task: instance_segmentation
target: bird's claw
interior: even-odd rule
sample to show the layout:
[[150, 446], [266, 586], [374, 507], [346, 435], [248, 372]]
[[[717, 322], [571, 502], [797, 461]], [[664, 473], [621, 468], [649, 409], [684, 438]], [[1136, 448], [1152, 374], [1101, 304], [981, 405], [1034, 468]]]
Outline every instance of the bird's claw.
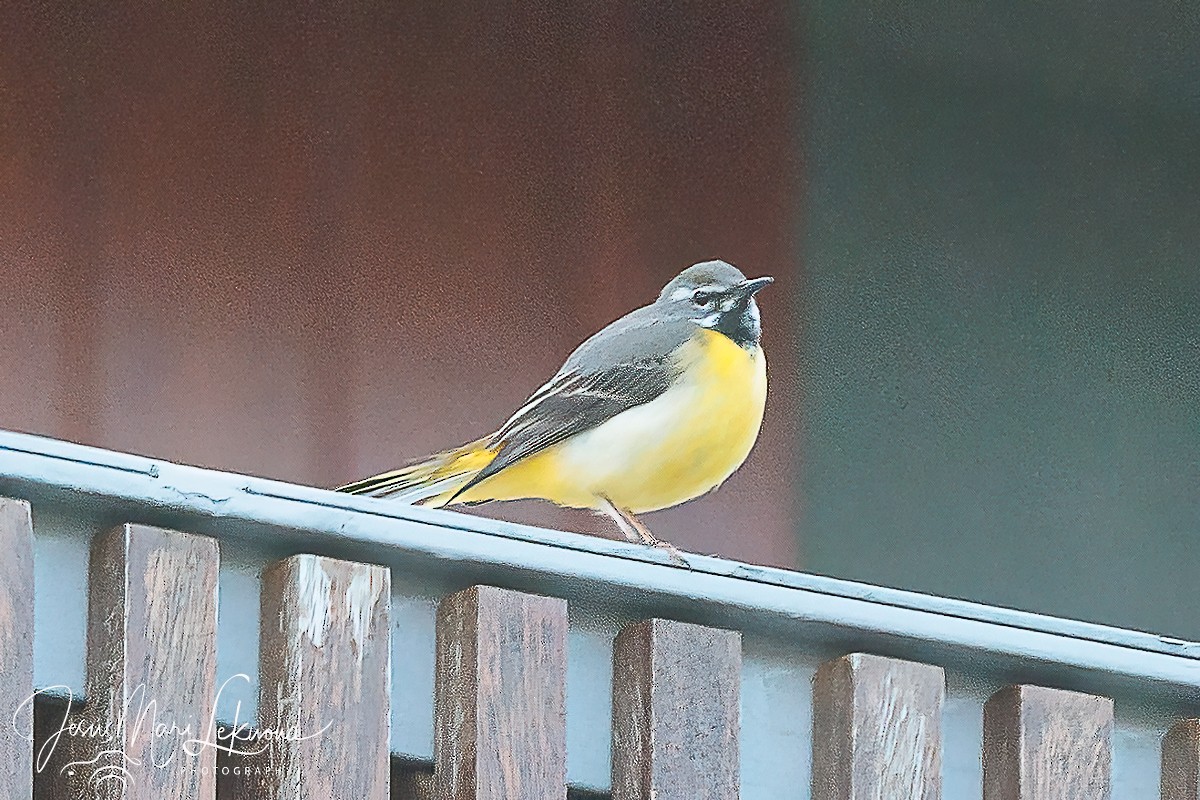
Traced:
[[653, 547], [665, 551], [671, 560], [677, 564], [687, 569], [693, 569], [692, 565], [687, 560], [677, 548], [669, 543], [661, 540], [656, 539], [648, 544]]

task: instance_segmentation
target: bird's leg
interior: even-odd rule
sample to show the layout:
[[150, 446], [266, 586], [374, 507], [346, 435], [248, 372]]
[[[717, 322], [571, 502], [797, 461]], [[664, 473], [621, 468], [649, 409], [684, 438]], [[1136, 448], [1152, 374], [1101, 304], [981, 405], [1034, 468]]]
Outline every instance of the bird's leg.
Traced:
[[605, 497], [600, 497], [601, 508], [615, 523], [625, 537], [629, 541], [664, 550], [670, 556], [672, 560], [686, 567], [692, 567], [673, 545], [657, 538], [648, 528], [629, 512], [619, 508]]

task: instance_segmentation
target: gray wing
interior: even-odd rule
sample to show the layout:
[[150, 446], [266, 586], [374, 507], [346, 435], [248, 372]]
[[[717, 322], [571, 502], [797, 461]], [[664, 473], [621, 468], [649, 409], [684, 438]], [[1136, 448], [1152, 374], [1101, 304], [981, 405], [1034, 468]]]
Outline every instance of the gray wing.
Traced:
[[554, 377], [530, 397], [493, 437], [492, 445], [500, 444], [497, 455], [489, 465], [458, 491], [457, 495], [517, 462], [576, 435], [596, 427], [626, 410], [651, 401], [666, 391], [677, 376], [673, 354], [693, 332], [694, 326], [685, 320], [666, 320], [654, 317], [646, 306], [613, 323], [580, 345]]

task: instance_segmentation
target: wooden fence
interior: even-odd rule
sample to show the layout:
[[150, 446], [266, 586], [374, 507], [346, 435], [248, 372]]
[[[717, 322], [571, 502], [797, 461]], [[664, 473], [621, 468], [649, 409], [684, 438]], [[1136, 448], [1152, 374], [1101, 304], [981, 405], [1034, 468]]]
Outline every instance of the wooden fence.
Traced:
[[[399, 762], [390, 753], [392, 579], [388, 568], [300, 553], [270, 563], [262, 573], [261, 608], [228, 609], [227, 614], [261, 614], [258, 725], [233, 731], [216, 727], [219, 542], [215, 538], [133, 524], [120, 525], [93, 538], [88, 583], [86, 706], [66, 708], [61, 696], [46, 693], [32, 703], [34, 687], [34, 538], [29, 505], [21, 500], [2, 500], [0, 514], [0, 709], [12, 713], [0, 736], [0, 800], [278, 798], [547, 800], [567, 797], [568, 601], [489, 586], [473, 586], [444, 597], [437, 609], [434, 764]], [[757, 720], [741, 717], [742, 633], [664, 619], [648, 619], [622, 626], [612, 647], [611, 796], [616, 800], [690, 800], [739, 797], [741, 732]], [[812, 786], [795, 786], [791, 797], [842, 800], [942, 797], [944, 676], [942, 667], [856, 652], [825, 661], [812, 681]], [[1011, 685], [990, 696], [982, 715], [983, 800], [1086, 800], [1111, 797], [1113, 702], [1103, 697], [1030, 685]], [[1184, 719], [1162, 741], [1161, 799], [1200, 798], [1200, 720]]]

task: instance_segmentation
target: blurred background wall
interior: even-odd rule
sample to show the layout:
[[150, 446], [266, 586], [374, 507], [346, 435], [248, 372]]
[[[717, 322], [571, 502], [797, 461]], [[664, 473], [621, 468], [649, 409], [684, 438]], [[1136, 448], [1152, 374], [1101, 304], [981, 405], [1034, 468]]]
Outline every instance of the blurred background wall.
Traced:
[[802, 545], [807, 569], [1200, 639], [1194, 596], [1200, 575], [1200, 6], [1194, 3], [956, 3], [916, 0], [902, 3], [815, 3], [809, 17], [807, 220], [803, 413]]
[[[773, 387], [763, 441], [746, 466], [718, 494], [647, 520], [659, 533], [689, 549], [1200, 639], [1192, 598], [1200, 564], [1200, 30], [1195, 4], [912, 2], [814, 3], [365, 4], [333, 10], [198, 3], [169, 8], [122, 2], [84, 11], [69, 3], [0, 11], [13, 44], [0, 49], [0, 252], [5, 300], [0, 341], [0, 426], [305, 483], [330, 485], [466, 439], [498, 423], [590, 332], [651, 297], [683, 265], [715, 255], [782, 280], [763, 296]], [[488, 513], [572, 529], [608, 532], [589, 517], [527, 504]]]
[[[694, 261], [719, 257], [781, 280], [762, 297], [775, 390], [763, 443], [745, 469], [718, 494], [648, 520], [657, 533], [684, 548], [794, 566], [795, 322], [789, 314], [799, 275], [796, 254], [800, 161], [795, 145], [796, 47], [783, 2], [711, 3], [686, 8], [635, 3], [513, 3], [371, 2], [347, 4], [148, 3], [7, 3], [0, 14], [6, 42], [0, 49], [0, 262], [4, 300], [0, 334], [0, 427], [308, 484], [334, 485], [494, 430], [590, 332], [653, 298], [666, 280]], [[613, 535], [607, 521], [530, 504], [488, 511], [511, 518]]]

